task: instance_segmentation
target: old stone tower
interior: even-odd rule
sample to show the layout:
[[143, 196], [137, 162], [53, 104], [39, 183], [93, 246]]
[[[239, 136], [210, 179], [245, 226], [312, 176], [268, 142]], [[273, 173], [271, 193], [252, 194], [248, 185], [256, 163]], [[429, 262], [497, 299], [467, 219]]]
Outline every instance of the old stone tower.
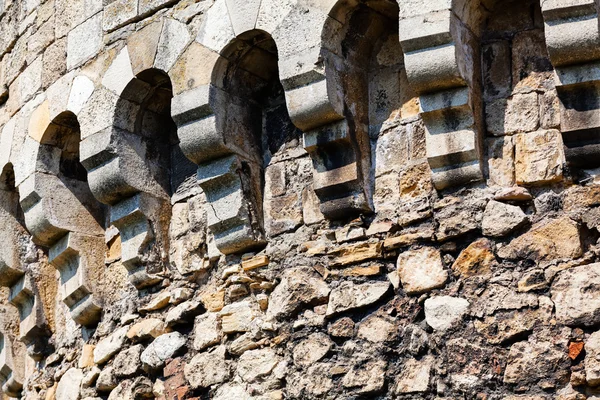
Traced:
[[367, 399], [600, 400], [600, 0], [0, 0], [0, 383], [3, 399], [80, 400], [192, 400]]

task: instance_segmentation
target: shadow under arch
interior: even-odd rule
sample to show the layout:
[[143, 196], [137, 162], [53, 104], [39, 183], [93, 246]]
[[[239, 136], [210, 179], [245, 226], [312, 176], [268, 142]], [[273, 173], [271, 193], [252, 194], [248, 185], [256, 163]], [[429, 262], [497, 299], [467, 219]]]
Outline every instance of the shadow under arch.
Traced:
[[190, 196], [194, 190], [196, 166], [184, 156], [179, 145], [176, 126], [171, 116], [172, 84], [169, 76], [163, 71], [152, 67], [140, 72], [128, 82], [120, 94], [113, 111], [114, 116], [108, 137], [111, 159], [102, 161], [101, 165], [87, 165], [88, 169], [94, 176], [94, 195], [110, 207], [110, 223], [119, 229], [122, 242], [121, 262], [128, 269], [130, 282], [138, 289], [154, 285], [162, 280], [157, 274], [164, 271], [168, 263], [169, 245], [169, 229], [171, 218], [171, 204]]
[[307, 127], [304, 131], [304, 146], [311, 156], [314, 168], [314, 189], [321, 202], [321, 210], [327, 217], [335, 219], [347, 219], [362, 213], [371, 213], [373, 209], [372, 199], [374, 183], [372, 140], [376, 138], [383, 123], [408, 97], [407, 85], [402, 85], [403, 57], [398, 38], [398, 5], [394, 1], [376, 0], [357, 3], [341, 0], [332, 7], [321, 34], [321, 49], [319, 62], [325, 73], [327, 89], [326, 94], [331, 110], [327, 117], [321, 116], [322, 121], [310, 122], [310, 116], [302, 116], [301, 123]]
[[265, 246], [264, 208], [264, 172], [275, 153], [298, 145], [300, 133], [291, 121], [286, 106], [284, 90], [279, 78], [277, 45], [269, 33], [261, 30], [251, 30], [239, 35], [223, 48], [213, 68], [209, 93], [209, 103], [214, 113], [214, 126], [210, 126], [211, 136], [216, 139], [209, 145], [210, 153], [205, 156], [199, 166], [198, 173], [199, 181], [211, 206], [208, 211], [209, 227], [221, 252], [228, 254]]

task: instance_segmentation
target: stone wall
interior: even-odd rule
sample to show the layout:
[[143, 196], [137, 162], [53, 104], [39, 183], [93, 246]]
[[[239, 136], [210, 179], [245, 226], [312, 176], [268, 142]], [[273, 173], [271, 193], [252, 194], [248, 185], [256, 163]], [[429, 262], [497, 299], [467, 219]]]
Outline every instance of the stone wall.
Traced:
[[138, 0], [0, 0], [0, 384], [3, 398], [58, 400], [141, 399], [384, 399], [575, 400], [600, 398], [600, 37], [598, 0]]

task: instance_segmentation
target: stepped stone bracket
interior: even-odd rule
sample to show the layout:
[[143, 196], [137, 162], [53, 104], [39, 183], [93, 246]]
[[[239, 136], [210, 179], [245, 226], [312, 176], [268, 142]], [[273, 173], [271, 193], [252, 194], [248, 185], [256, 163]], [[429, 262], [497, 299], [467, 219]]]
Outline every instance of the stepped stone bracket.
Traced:
[[37, 360], [42, 358], [42, 350], [45, 344], [43, 343], [48, 333], [48, 328], [41, 303], [36, 292], [33, 281], [28, 275], [24, 275], [21, 279], [14, 284], [10, 289], [9, 296], [9, 302], [15, 306], [18, 310], [20, 319], [19, 330], [19, 339], [30, 349], [29, 353], [33, 358]]
[[15, 354], [14, 347], [10, 342], [9, 338], [7, 335], [0, 333], [0, 384], [2, 388], [2, 393], [7, 396], [14, 397], [20, 397], [21, 391], [23, 387], [24, 375], [24, 366], [22, 360], [23, 355]]
[[105, 245], [102, 237], [81, 235], [69, 233], [49, 249], [49, 261], [60, 273], [60, 290], [62, 301], [69, 307], [73, 320], [82, 326], [94, 326], [100, 319], [102, 308], [98, 300], [93, 294], [93, 288], [97, 285], [103, 269], [103, 255], [105, 251]]
[[198, 181], [206, 196], [209, 206], [207, 210], [209, 228], [214, 235], [217, 248], [224, 254], [230, 254], [240, 252], [264, 245], [265, 241], [263, 229], [258, 217], [256, 182], [260, 182], [259, 169], [255, 162], [249, 160], [250, 156], [232, 142], [226, 142], [223, 134], [218, 131], [216, 124], [216, 117], [210, 104], [210, 94], [211, 86], [207, 85], [183, 93], [174, 97], [172, 104], [172, 116], [178, 127], [178, 134], [182, 150], [187, 157], [198, 165]]
[[479, 87], [479, 67], [475, 60], [480, 59], [477, 41], [472, 32], [458, 17], [451, 8], [450, 2], [433, 2], [427, 7], [419, 8], [400, 2], [400, 18], [399, 27], [401, 44], [405, 54], [405, 63], [408, 80], [411, 85], [420, 96], [421, 114], [426, 127], [427, 157], [431, 168], [434, 186], [439, 190], [483, 179], [481, 139], [482, 133], [482, 110]]
[[594, 168], [600, 166], [600, 24], [598, 18], [600, 11], [600, 2], [593, 0], [553, 0], [543, 2], [542, 11], [545, 23], [546, 42], [551, 60], [555, 68], [556, 87], [561, 105], [561, 128], [567, 161], [572, 165], [583, 168]]
[[141, 255], [154, 240], [155, 235], [150, 222], [160, 219], [159, 215], [165, 206], [164, 201], [143, 193], [139, 193], [110, 207], [110, 222], [120, 231], [122, 244], [122, 263], [129, 272], [129, 280], [138, 290], [158, 283], [162, 278], [147, 272]]

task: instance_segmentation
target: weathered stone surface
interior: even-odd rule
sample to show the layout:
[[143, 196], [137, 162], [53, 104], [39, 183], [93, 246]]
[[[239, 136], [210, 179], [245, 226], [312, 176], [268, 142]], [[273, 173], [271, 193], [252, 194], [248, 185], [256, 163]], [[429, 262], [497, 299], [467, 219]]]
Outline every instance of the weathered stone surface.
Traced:
[[357, 334], [358, 337], [375, 343], [380, 342], [384, 342], [393, 339], [393, 336], [397, 329], [397, 326], [391, 321], [381, 316], [373, 315], [360, 322]]
[[486, 275], [491, 273], [491, 268], [495, 260], [492, 244], [489, 240], [483, 238], [475, 241], [465, 248], [459, 255], [453, 264], [452, 269], [462, 277], [466, 278], [479, 275]]
[[301, 306], [319, 303], [326, 301], [330, 291], [329, 287], [325, 281], [312, 270], [308, 268], [296, 268], [284, 272], [281, 282], [274, 290], [270, 297], [269, 305], [266, 313], [268, 318], [281, 318], [297, 311]]
[[168, 329], [166, 325], [162, 320], [154, 318], [148, 318], [137, 323], [131, 326], [127, 333], [128, 338], [134, 341], [138, 341], [145, 340], [151, 338], [156, 338], [168, 332]]
[[237, 368], [237, 374], [246, 382], [251, 383], [261, 378], [268, 376], [275, 368], [280, 361], [280, 359], [276, 354], [274, 350], [269, 348], [263, 348], [265, 349], [249, 350], [240, 356]]
[[397, 261], [398, 274], [402, 283], [404, 290], [409, 294], [416, 294], [426, 292], [444, 286], [448, 277], [447, 272], [444, 268], [439, 250], [429, 247], [424, 247], [420, 249], [408, 251], [401, 253]]
[[173, 332], [171, 333], [163, 334], [154, 340], [143, 352], [140, 358], [143, 363], [145, 368], [154, 369], [161, 367], [170, 358], [171, 358], [185, 345], [186, 341], [185, 337], [178, 332]]
[[330, 351], [334, 344], [327, 335], [320, 333], [314, 333], [296, 345], [293, 351], [293, 359], [295, 364], [301, 367], [308, 367], [319, 361]]
[[123, 351], [116, 356], [113, 363], [113, 367], [115, 376], [120, 377], [129, 376], [133, 375], [138, 372], [141, 366], [141, 356], [144, 348], [140, 343], [128, 349]]
[[388, 364], [384, 361], [378, 361], [374, 360], [366, 363], [363, 365], [358, 365], [352, 368], [342, 379], [342, 385], [346, 388], [353, 388], [358, 389], [358, 393], [364, 394], [373, 393], [377, 393], [383, 389], [385, 382], [385, 371]]
[[439, 225], [436, 231], [436, 236], [438, 240], [443, 241], [474, 231], [480, 228], [483, 212], [487, 203], [487, 198], [480, 193], [474, 193], [471, 195], [467, 194], [464, 196], [448, 196], [436, 202], [434, 206], [434, 216]]
[[215, 384], [221, 383], [230, 378], [229, 366], [225, 358], [226, 350], [225, 346], [219, 346], [211, 352], [200, 353], [193, 357], [189, 363], [185, 367], [185, 377], [193, 388], [205, 388]]
[[220, 343], [222, 337], [220, 316], [215, 313], [207, 313], [196, 317], [194, 327], [194, 337], [193, 348], [196, 350], [201, 351], [209, 347]]
[[559, 323], [563, 323], [569, 325], [594, 325], [600, 322], [600, 264], [596, 263], [594, 264], [586, 265], [573, 268], [560, 272], [556, 277], [551, 287], [552, 300], [555, 304], [556, 310], [556, 317]]
[[79, 393], [81, 384], [83, 379], [83, 371], [75, 368], [71, 368], [63, 375], [58, 385], [56, 392], [56, 400], [77, 400], [81, 397]]
[[592, 333], [585, 343], [585, 349], [586, 353], [585, 358], [585, 377], [588, 385], [592, 386], [596, 386], [600, 385], [600, 332], [597, 331]]
[[[535, 382], [541, 379], [554, 380], [562, 381], [567, 373], [564, 368], [568, 363], [567, 353], [561, 348], [550, 343], [541, 341], [532, 343], [528, 341], [515, 343], [511, 346], [503, 379], [504, 383], [513, 384], [525, 384]], [[544, 363], [539, 361], [544, 359]]]
[[515, 143], [515, 173], [517, 185], [534, 185], [560, 181], [563, 175], [563, 167], [565, 160], [560, 132], [556, 130], [549, 130], [517, 135]]
[[421, 360], [410, 359], [405, 362], [401, 373], [396, 382], [396, 394], [413, 393], [422, 393], [428, 390], [431, 371], [433, 360], [429, 357]]
[[250, 331], [253, 320], [262, 315], [263, 315], [258, 304], [248, 301], [241, 302], [233, 303], [226, 306], [220, 311], [221, 321], [221, 326], [223, 333], [227, 334], [239, 332], [245, 332]]
[[523, 226], [528, 221], [527, 217], [520, 207], [507, 204], [492, 200], [487, 205], [483, 215], [482, 224], [482, 231], [484, 235], [492, 237], [502, 237], [507, 235], [516, 229]]
[[359, 284], [355, 284], [350, 281], [345, 281], [332, 290], [327, 309], [327, 315], [330, 316], [343, 312], [372, 304], [381, 299], [388, 291], [390, 287], [390, 282], [378, 282]]
[[97, 390], [101, 392], [108, 392], [114, 389], [119, 383], [112, 366], [110, 366], [103, 369], [100, 373], [97, 380], [96, 385]]
[[145, 377], [138, 377], [132, 380], [126, 380], [119, 383], [111, 393], [108, 398], [108, 400], [132, 400], [150, 398], [153, 396], [152, 389], [153, 385], [149, 378]]
[[467, 311], [470, 303], [465, 299], [448, 296], [436, 296], [428, 299], [424, 302], [425, 318], [427, 324], [437, 331], [445, 331], [460, 324], [462, 317]]
[[578, 224], [566, 216], [553, 220], [543, 221], [535, 225], [526, 233], [514, 239], [506, 246], [501, 248], [498, 252], [498, 256], [502, 258], [515, 259], [522, 258], [540, 262], [541, 261], [550, 261], [556, 259], [578, 258], [583, 252]]
[[125, 343], [127, 337], [128, 327], [121, 327], [106, 338], [101, 340], [96, 346], [94, 350], [94, 362], [97, 364], [102, 364], [109, 360], [112, 356], [121, 350]]

